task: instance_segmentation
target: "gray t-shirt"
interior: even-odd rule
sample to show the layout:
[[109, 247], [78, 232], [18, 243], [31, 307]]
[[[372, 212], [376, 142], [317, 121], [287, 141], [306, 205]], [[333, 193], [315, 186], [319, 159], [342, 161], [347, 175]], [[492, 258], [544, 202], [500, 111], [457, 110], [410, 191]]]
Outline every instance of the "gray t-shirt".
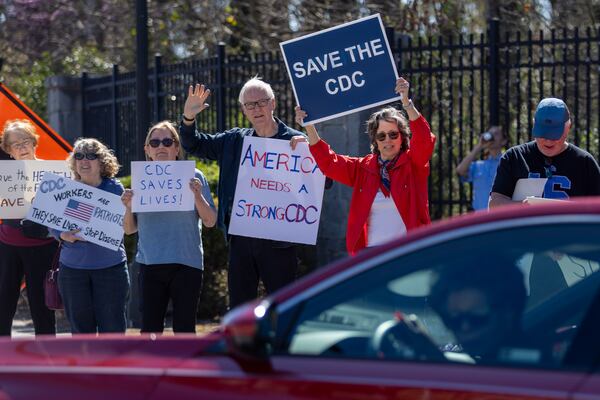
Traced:
[[[188, 211], [180, 211], [136, 213], [138, 232], [137, 262], [148, 265], [157, 264], [167, 264], [174, 263], [189, 266], [194, 268], [203, 269], [203, 253], [201, 233], [201, 224], [196, 210]], [[202, 193], [207, 202], [214, 208], [214, 204], [208, 183], [201, 171], [196, 170], [195, 175], [203, 184]]]

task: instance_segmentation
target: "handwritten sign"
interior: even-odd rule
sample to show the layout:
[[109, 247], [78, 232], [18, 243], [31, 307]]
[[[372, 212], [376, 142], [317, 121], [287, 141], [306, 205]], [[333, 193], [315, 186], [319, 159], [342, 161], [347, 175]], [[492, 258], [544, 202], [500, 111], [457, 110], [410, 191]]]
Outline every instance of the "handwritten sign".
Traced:
[[155, 162], [131, 162], [132, 179], [131, 183], [133, 192], [132, 207], [133, 212], [180, 211], [189, 211], [194, 209], [194, 197], [189, 185], [190, 180], [194, 177], [195, 169], [194, 161], [160, 161]]
[[81, 229], [77, 236], [103, 247], [115, 250], [119, 249], [123, 236], [123, 220], [125, 208], [121, 201], [120, 196], [75, 181], [56, 174], [45, 173], [36, 196], [27, 215], [27, 219], [60, 231], [68, 231], [76, 229]]
[[64, 177], [71, 178], [71, 171], [66, 161], [44, 161], [30, 160], [24, 161], [8, 160], [6, 161], [0, 161], [0, 219], [22, 219], [26, 217], [28, 210], [45, 173], [50, 172]]
[[318, 168], [305, 143], [299, 144], [293, 152], [288, 141], [245, 136], [229, 229], [230, 234], [267, 239], [309, 244], [315, 244], [321, 212], [325, 177]]
[[280, 43], [281, 49], [297, 102], [308, 114], [303, 124], [314, 124], [365, 109], [378, 106], [401, 98], [395, 92], [395, 82], [398, 76], [395, 64], [380, 16], [376, 14], [365, 18]]

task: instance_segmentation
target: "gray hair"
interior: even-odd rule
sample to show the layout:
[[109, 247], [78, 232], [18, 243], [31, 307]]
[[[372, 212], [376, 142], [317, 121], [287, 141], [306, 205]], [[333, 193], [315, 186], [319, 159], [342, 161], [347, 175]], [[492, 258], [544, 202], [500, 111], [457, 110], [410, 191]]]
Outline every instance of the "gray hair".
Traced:
[[270, 84], [265, 82], [258, 76], [254, 76], [247, 81], [243, 86], [240, 91], [238, 99], [240, 104], [244, 104], [243, 103], [244, 96], [247, 90], [254, 89], [260, 90], [266, 93], [269, 99], [274, 99], [275, 97], [273, 90]]

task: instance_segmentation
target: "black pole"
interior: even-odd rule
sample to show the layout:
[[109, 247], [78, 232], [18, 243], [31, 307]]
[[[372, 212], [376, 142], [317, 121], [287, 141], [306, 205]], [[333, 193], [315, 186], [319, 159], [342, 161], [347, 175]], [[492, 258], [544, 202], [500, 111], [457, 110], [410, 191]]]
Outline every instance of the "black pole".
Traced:
[[489, 122], [491, 126], [499, 125], [499, 43], [499, 20], [496, 18], [492, 18], [488, 20], [489, 22], [489, 58], [488, 62], [489, 80]]
[[148, 74], [148, 35], [147, 22], [148, 18], [147, 11], [147, 4], [146, 0], [136, 0], [136, 129], [138, 141], [135, 143], [136, 148], [134, 154], [136, 154], [137, 160], [144, 160], [143, 145], [148, 127], [149, 116], [148, 115], [149, 108], [148, 93], [148, 84], [147, 80]]
[[218, 63], [217, 74], [217, 132], [225, 132], [226, 116], [226, 96], [225, 67], [226, 51], [224, 43], [220, 42], [217, 47], [217, 65]]

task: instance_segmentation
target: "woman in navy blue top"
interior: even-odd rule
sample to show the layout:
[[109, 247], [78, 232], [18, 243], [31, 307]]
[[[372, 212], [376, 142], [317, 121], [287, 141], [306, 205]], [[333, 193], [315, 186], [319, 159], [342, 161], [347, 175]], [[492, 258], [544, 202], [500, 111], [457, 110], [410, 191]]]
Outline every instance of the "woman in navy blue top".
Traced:
[[[60, 259], [59, 286], [65, 307], [66, 314], [71, 326], [72, 333], [85, 333], [126, 332], [126, 305], [129, 289], [129, 279], [125, 249], [122, 242], [116, 251], [86, 241], [77, 235], [78, 230], [60, 232], [52, 231], [54, 235], [62, 241], [62, 247]], [[115, 156], [106, 146], [96, 139], [85, 138], [75, 141], [73, 152], [68, 159], [76, 181], [120, 196], [124, 190], [122, 185], [115, 177], [120, 167]]]

